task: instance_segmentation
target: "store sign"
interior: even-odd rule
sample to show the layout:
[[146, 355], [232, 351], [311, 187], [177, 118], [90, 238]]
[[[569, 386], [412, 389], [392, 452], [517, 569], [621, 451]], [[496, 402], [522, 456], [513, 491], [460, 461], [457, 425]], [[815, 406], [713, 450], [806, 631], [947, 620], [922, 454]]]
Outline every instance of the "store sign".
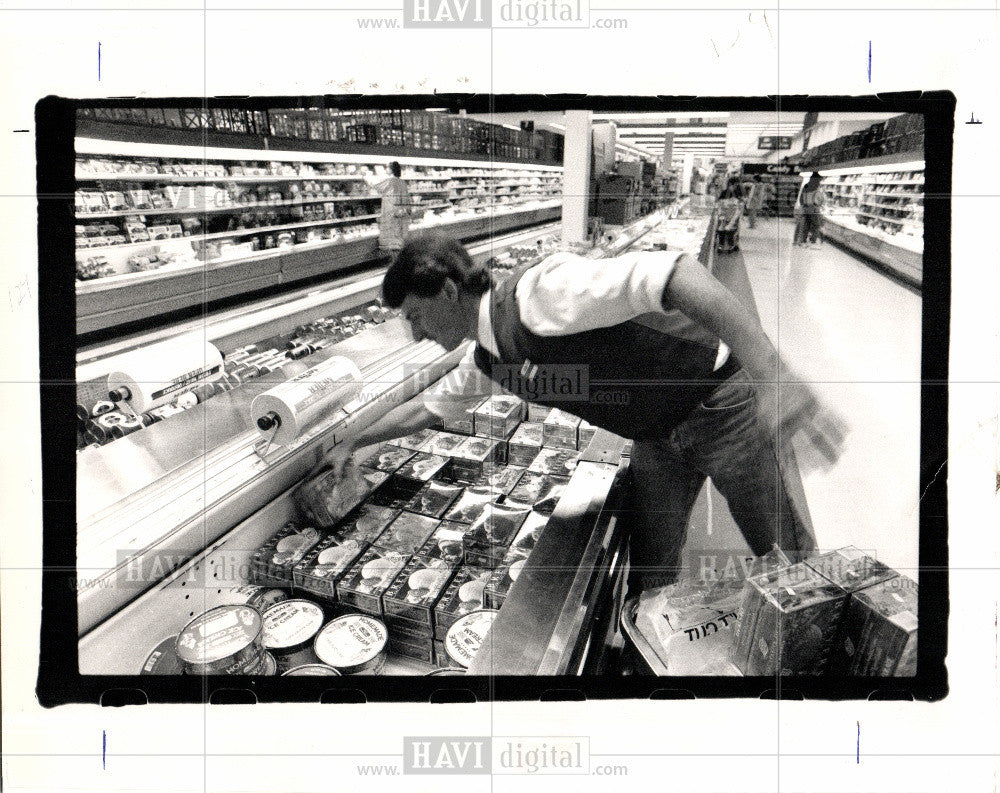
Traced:
[[792, 139], [790, 136], [761, 136], [758, 140], [758, 149], [763, 150], [780, 150], [791, 149]]
[[799, 174], [801, 169], [798, 165], [788, 164], [762, 163], [748, 163], [743, 165], [743, 173], [746, 175], [764, 174], [781, 175], [795, 175]]

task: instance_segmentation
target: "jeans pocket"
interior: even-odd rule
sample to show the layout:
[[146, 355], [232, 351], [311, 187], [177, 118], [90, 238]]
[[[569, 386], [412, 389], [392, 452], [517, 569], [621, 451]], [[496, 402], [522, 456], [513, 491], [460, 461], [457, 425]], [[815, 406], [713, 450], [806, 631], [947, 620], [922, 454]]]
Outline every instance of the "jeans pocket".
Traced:
[[731, 378], [716, 388], [699, 406], [699, 410], [710, 411], [719, 411], [736, 409], [752, 403], [755, 399], [755, 392], [752, 385], [744, 374], [738, 374]]

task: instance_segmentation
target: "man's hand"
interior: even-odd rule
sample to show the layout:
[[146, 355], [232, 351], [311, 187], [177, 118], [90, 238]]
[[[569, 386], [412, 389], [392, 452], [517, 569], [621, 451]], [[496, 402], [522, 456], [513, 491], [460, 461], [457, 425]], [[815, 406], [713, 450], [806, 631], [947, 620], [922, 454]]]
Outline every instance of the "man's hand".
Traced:
[[355, 451], [357, 450], [357, 446], [351, 440], [345, 440], [338, 443], [323, 456], [317, 466], [313, 470], [314, 473], [325, 467], [329, 467], [333, 470], [336, 482], [343, 478], [345, 469]]
[[802, 432], [808, 444], [808, 449], [818, 452], [821, 457], [812, 456], [815, 463], [824, 468], [831, 466], [839, 459], [847, 429], [846, 424], [836, 412], [824, 406], [809, 385], [794, 375], [785, 371], [777, 383], [771, 382], [757, 383], [759, 416], [766, 429], [779, 444], [790, 443], [793, 437]]

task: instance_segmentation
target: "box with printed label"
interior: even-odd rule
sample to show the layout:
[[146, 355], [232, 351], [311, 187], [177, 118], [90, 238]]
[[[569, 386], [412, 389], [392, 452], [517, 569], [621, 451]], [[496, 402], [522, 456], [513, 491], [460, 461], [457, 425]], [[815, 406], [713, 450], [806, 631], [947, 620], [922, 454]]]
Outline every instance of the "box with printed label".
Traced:
[[510, 396], [497, 395], [490, 398], [477, 408], [474, 415], [474, 433], [478, 436], [502, 440], [507, 440], [516, 429], [524, 415], [524, 403], [516, 397]]
[[418, 452], [393, 474], [394, 484], [404, 489], [410, 489], [415, 494], [426, 482], [446, 471], [450, 463], [450, 458]]
[[527, 405], [527, 420], [531, 422], [543, 423], [553, 408], [536, 402], [529, 402]]
[[413, 659], [428, 664], [434, 664], [433, 642], [428, 639], [422, 642], [419, 642], [411, 640], [393, 639], [390, 632], [390, 639], [388, 644], [389, 652], [395, 655]]
[[534, 459], [542, 448], [543, 424], [539, 422], [522, 422], [508, 441], [508, 464], [527, 467]]
[[389, 474], [360, 466], [349, 465], [345, 467], [343, 476], [338, 478], [333, 470], [326, 470], [301, 484], [294, 492], [294, 498], [301, 511], [320, 527], [332, 527], [385, 482]]
[[466, 482], [473, 482], [489, 470], [491, 465], [504, 462], [500, 444], [497, 440], [475, 436], [471, 436], [455, 449], [452, 458], [452, 474], [455, 479]]
[[548, 522], [548, 516], [532, 511], [528, 516], [518, 531], [511, 543], [508, 550], [530, 554]]
[[410, 556], [392, 551], [385, 551], [376, 547], [371, 547], [353, 565], [337, 584], [337, 597], [340, 602], [354, 607], [363, 612], [378, 616], [382, 615], [382, 596], [409, 560]]
[[390, 642], [394, 640], [412, 642], [421, 644], [431, 641], [433, 637], [433, 629], [431, 625], [425, 622], [419, 622], [388, 614], [382, 617], [388, 629]]
[[404, 508], [408, 511], [440, 519], [463, 492], [462, 487], [432, 480], [426, 483], [412, 498]]
[[288, 523], [253, 553], [250, 563], [250, 583], [278, 587], [290, 588], [293, 584], [293, 569], [305, 556], [325, 536], [313, 527], [300, 528], [292, 523]]
[[505, 601], [510, 590], [520, 574], [528, 558], [530, 552], [517, 548], [510, 548], [498, 567], [491, 574], [484, 589], [484, 607], [492, 609], [500, 609]]
[[437, 432], [421, 447], [420, 451], [435, 455], [448, 457], [453, 455], [455, 449], [465, 441], [467, 436], [462, 434], [447, 432]]
[[492, 489], [480, 487], [471, 486], [466, 488], [462, 494], [444, 515], [444, 520], [470, 524], [475, 522], [485, 509], [495, 501], [496, 493]]
[[517, 485], [510, 493], [507, 498], [507, 502], [516, 502], [527, 505], [533, 510], [550, 516], [555, 509], [569, 480], [565, 477], [550, 476], [528, 470], [524, 473]]
[[397, 445], [386, 443], [385, 444], [369, 446], [358, 451], [355, 455], [356, 463], [378, 470], [393, 473], [413, 457], [415, 452]]
[[831, 658], [830, 674], [845, 674], [853, 676], [912, 676], [916, 674], [918, 624], [918, 588], [916, 582], [905, 576], [898, 576], [853, 593], [844, 615], [844, 624]]
[[435, 434], [435, 430], [424, 429], [410, 435], [395, 439], [388, 442], [390, 443], [415, 452], [424, 444]]
[[445, 418], [442, 423], [444, 430], [453, 433], [465, 435], [472, 435], [474, 431], [474, 417], [478, 406], [469, 408], [458, 415]]
[[378, 537], [399, 514], [399, 510], [370, 503], [364, 503], [353, 510], [338, 523], [334, 530], [337, 537], [343, 541], [355, 540], [363, 544], [374, 543]]
[[414, 556], [386, 591], [383, 597], [383, 609], [385, 614], [423, 623], [432, 626], [433, 610], [454, 574], [454, 566], [440, 559], [431, 559]]
[[294, 588], [329, 601], [336, 601], [336, 583], [367, 549], [368, 545], [354, 539], [342, 540], [334, 536], [323, 538], [292, 570]]
[[491, 465], [486, 468], [481, 476], [469, 485], [471, 487], [488, 489], [493, 493], [492, 500], [496, 501], [502, 496], [507, 496], [517, 485], [526, 468], [520, 466], [506, 465]]
[[854, 592], [896, 577], [898, 573], [852, 546], [848, 546], [839, 550], [817, 555], [803, 561], [806, 565], [849, 592]]
[[434, 633], [436, 638], [443, 640], [448, 630], [455, 621], [473, 611], [484, 608], [484, 592], [486, 584], [492, 573], [490, 569], [465, 565], [460, 567], [441, 597], [434, 611]]
[[431, 559], [439, 559], [454, 567], [458, 567], [462, 563], [464, 556], [464, 537], [471, 527], [467, 524], [449, 521], [442, 521], [424, 544], [417, 550], [416, 555]]
[[543, 448], [528, 467], [528, 471], [562, 477], [570, 477], [575, 469], [580, 457], [580, 451], [561, 449]]
[[749, 676], [766, 675], [817, 675], [824, 671], [840, 621], [847, 595], [843, 589], [803, 563], [797, 564], [750, 578], [745, 582], [735, 644], [733, 662], [742, 673]]
[[494, 566], [502, 560], [507, 548], [530, 513], [528, 509], [520, 505], [494, 504], [483, 512], [464, 535], [465, 557], [467, 563], [480, 566]]
[[558, 409], [553, 409], [543, 422], [543, 447], [569, 449], [577, 450], [578, 446], [578, 430], [581, 422], [580, 418], [571, 414]]
[[397, 517], [373, 543], [381, 549], [395, 551], [402, 554], [411, 555], [427, 541], [439, 524], [438, 519], [403, 511]]
[[596, 433], [598, 428], [586, 421], [582, 420], [578, 429], [578, 449], [582, 451], [586, 450]]

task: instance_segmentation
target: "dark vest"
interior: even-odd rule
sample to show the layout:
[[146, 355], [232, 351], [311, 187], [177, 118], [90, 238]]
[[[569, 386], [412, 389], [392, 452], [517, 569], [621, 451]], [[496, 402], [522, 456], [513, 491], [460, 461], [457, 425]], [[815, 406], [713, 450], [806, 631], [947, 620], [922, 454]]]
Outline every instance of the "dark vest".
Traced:
[[529, 266], [514, 272], [493, 289], [491, 324], [500, 355], [495, 357], [479, 343], [475, 349], [476, 367], [507, 390], [525, 400], [563, 409], [593, 424], [627, 438], [642, 439], [664, 437], [722, 382], [740, 368], [732, 355], [720, 371], [712, 372], [718, 353], [718, 339], [701, 329], [685, 338], [654, 327], [663, 316], [638, 318], [608, 327], [557, 336], [537, 336], [522, 323], [515, 295], [516, 285]]

